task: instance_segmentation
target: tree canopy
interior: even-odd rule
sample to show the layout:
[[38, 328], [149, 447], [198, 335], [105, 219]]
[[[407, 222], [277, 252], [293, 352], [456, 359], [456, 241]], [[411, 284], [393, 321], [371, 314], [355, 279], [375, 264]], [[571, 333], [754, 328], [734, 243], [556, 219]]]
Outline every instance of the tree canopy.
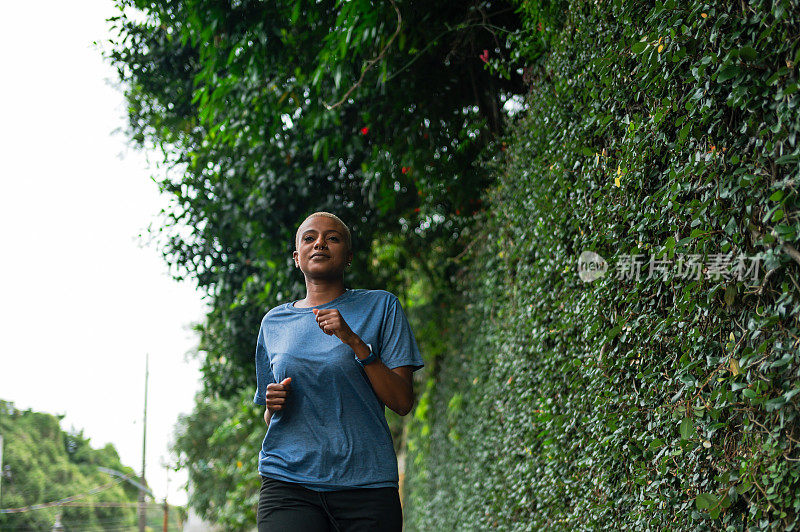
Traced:
[[[97, 450], [91, 447], [89, 439], [84, 437], [83, 431], [65, 432], [60, 427], [61, 417], [29, 410], [19, 411], [12, 403], [0, 400], [0, 431], [4, 444], [3, 455], [4, 473], [0, 490], [0, 509], [24, 508], [33, 505], [58, 501], [66, 497], [81, 496], [80, 501], [86, 503], [136, 503], [139, 491], [132, 485], [114, 478], [98, 469], [103, 467], [134, 476], [134, 471], [121, 463], [116, 450], [111, 443]], [[51, 530], [57, 513], [62, 513], [61, 522], [68, 530], [104, 528], [119, 526], [136, 526], [136, 509], [132, 507], [75, 506], [63, 506], [9, 513], [0, 513], [0, 530]]]
[[[499, 76], [488, 69], [487, 61], [509, 58], [508, 35], [520, 26], [512, 5], [505, 2], [376, 3], [371, 2], [145, 1], [119, 0], [121, 14], [110, 21], [118, 34], [107, 57], [118, 69], [129, 105], [130, 137], [141, 146], [155, 146], [162, 150], [165, 170], [159, 178], [162, 190], [174, 201], [161, 227], [151, 228], [177, 278], [191, 277], [212, 296], [214, 310], [202, 328], [207, 389], [228, 397], [251, 382], [253, 327], [266, 307], [302, 293], [302, 285], [292, 271], [293, 231], [305, 215], [319, 209], [335, 211], [351, 226], [357, 251], [351, 282], [399, 291], [408, 284], [401, 274], [410, 262], [429, 281], [449, 287], [458, 266], [447, 260], [463, 248], [460, 232], [480, 206], [477, 193], [489, 183], [489, 175], [473, 162], [483, 150], [497, 150], [496, 137], [503, 127], [503, 103], [523, 91], [521, 70]], [[437, 261], [425, 257], [429, 249], [437, 249]]]
[[[305, 287], [291, 260], [296, 227], [309, 213], [323, 209], [337, 214], [351, 227], [355, 256], [347, 285], [386, 289], [415, 303], [408, 306], [410, 318], [420, 323], [419, 336], [439, 327], [441, 310], [455, 300], [463, 270], [458, 261], [470, 240], [473, 216], [483, 208], [479, 195], [495, 177], [476, 161], [502, 153], [502, 137], [509, 108], [526, 90], [519, 46], [521, 27], [518, 4], [509, 1], [427, 2], [196, 0], [117, 0], [120, 14], [109, 21], [116, 34], [106, 58], [116, 67], [128, 102], [129, 136], [138, 146], [158, 150], [163, 158], [155, 178], [171, 202], [160, 225], [149, 230], [177, 279], [190, 278], [209, 296], [212, 310], [198, 327], [204, 386], [193, 413], [182, 420], [176, 440], [194, 485], [254, 489], [258, 478], [238, 474], [238, 459], [258, 418], [241, 402], [252, 400], [255, 336], [265, 311], [283, 301], [304, 297]], [[247, 521], [247, 515], [227, 506], [226, 490], [201, 490], [192, 495], [195, 506], [235, 530]], [[535, 31], [525, 45], [525, 55], [532, 58], [544, 48], [543, 34]], [[239, 427], [210, 425], [204, 412], [214, 419], [240, 419]], [[431, 345], [429, 366], [434, 373], [439, 352]], [[389, 412], [390, 426], [399, 438], [399, 421]], [[245, 467], [254, 468], [257, 446], [251, 450]], [[217, 442], [216, 449], [197, 439], [201, 433]]]

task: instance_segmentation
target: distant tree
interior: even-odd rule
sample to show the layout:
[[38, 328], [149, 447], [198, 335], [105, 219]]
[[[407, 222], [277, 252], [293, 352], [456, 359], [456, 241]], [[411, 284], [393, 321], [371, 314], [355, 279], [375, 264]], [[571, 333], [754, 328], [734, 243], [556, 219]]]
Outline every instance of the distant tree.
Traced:
[[223, 525], [226, 530], [237, 531], [251, 530], [256, 519], [257, 496], [260, 479], [257, 470], [257, 457], [265, 430], [263, 419], [251, 401], [253, 394], [247, 391], [241, 397], [232, 399], [208, 399], [199, 394], [193, 412], [180, 418], [176, 431], [174, 450], [179, 456], [178, 466], [188, 471], [191, 482], [188, 504], [206, 519]]
[[[113, 445], [108, 444], [101, 449], [93, 449], [81, 431], [72, 433], [63, 431], [59, 424], [61, 417], [29, 410], [21, 411], [15, 408], [13, 403], [0, 400], [0, 431], [4, 443], [3, 462], [6, 473], [2, 481], [0, 508], [18, 508], [56, 501], [66, 497], [86, 494], [91, 490], [112, 483], [109, 488], [94, 494], [81, 497], [80, 502], [115, 502], [136, 503], [138, 493], [135, 487], [126, 483], [114, 483], [114, 479], [99, 470], [99, 466], [134, 475], [134, 471], [122, 464]], [[135, 509], [127, 507], [79, 507], [63, 506], [15, 513], [0, 513], [0, 530], [51, 530], [57, 513], [62, 513], [61, 521], [67, 530], [101, 529], [135, 525]]]

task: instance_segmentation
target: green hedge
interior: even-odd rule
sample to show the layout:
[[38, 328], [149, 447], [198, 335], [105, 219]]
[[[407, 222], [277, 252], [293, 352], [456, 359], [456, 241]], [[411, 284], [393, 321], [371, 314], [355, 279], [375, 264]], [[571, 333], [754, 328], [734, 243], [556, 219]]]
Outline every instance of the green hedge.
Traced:
[[[798, 62], [800, 58], [800, 6], [797, 1], [631, 3], [574, 1], [565, 6], [560, 22], [535, 16], [548, 10], [528, 9], [528, 36], [549, 36], [550, 51], [532, 70], [527, 109], [507, 135], [508, 148], [486, 163], [498, 177], [483, 203], [489, 205], [470, 249], [468, 294], [441, 333], [448, 355], [437, 357], [409, 428], [405, 502], [407, 530], [547, 529], [720, 530], [795, 529], [800, 508], [800, 433], [798, 419], [800, 357], [798, 219]], [[693, 278], [679, 277], [676, 261], [693, 253], [705, 267], [721, 252], [762, 259], [756, 281], [702, 272]], [[670, 261], [665, 278], [648, 277], [647, 262], [639, 279], [616, 277], [625, 254]], [[607, 259], [610, 271], [592, 283], [579, 280], [576, 258], [587, 249]]]

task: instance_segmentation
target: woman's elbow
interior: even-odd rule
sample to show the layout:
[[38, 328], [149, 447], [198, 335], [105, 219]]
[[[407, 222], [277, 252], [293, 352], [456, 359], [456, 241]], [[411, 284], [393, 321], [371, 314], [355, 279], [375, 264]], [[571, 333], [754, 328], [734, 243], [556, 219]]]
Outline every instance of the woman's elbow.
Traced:
[[404, 416], [410, 413], [413, 408], [414, 404], [413, 395], [410, 399], [406, 400], [403, 404], [399, 405], [398, 409], [395, 410], [396, 413], [401, 416]]

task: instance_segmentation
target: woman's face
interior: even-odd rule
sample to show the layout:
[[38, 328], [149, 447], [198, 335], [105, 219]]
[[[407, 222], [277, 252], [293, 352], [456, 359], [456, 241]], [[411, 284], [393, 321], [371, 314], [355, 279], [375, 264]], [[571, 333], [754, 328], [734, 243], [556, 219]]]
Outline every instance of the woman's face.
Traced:
[[341, 279], [347, 265], [352, 259], [352, 252], [348, 251], [343, 228], [336, 220], [325, 216], [315, 216], [304, 223], [301, 227], [297, 250], [292, 253], [296, 264], [307, 277], [334, 280]]

